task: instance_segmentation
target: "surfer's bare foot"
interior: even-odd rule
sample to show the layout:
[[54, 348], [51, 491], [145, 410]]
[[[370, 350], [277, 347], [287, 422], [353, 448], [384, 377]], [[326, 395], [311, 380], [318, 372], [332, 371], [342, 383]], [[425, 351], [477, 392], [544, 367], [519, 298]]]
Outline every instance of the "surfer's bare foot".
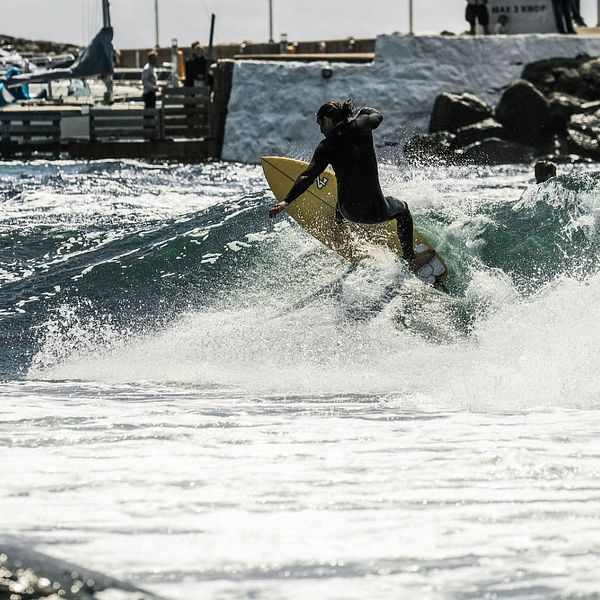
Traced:
[[421, 267], [429, 262], [434, 258], [435, 254], [432, 250], [428, 249], [422, 252], [415, 253], [414, 257], [409, 263], [411, 269], [416, 273]]
[[269, 218], [273, 218], [278, 214], [284, 210], [288, 205], [288, 203], [284, 201], [281, 201], [276, 204], [272, 206], [269, 212]]

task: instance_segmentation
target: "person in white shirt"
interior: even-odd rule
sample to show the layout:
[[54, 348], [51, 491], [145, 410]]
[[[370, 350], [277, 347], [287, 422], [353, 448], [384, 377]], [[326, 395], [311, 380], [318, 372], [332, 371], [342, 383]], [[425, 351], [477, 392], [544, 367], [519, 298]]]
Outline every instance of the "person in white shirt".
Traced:
[[156, 108], [157, 77], [155, 68], [157, 64], [157, 53], [153, 51], [148, 53], [148, 62], [143, 68], [141, 80], [142, 80], [143, 92], [142, 98], [143, 98], [145, 108]]
[[507, 26], [509, 19], [508, 15], [503, 14], [498, 17], [498, 20], [494, 27], [494, 34], [499, 35], [503, 35], [507, 33]]

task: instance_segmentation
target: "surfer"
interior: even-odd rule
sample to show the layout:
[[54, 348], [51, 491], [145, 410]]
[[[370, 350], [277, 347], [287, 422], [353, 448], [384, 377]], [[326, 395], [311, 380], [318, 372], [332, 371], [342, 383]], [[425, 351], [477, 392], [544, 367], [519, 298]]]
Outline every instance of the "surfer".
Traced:
[[383, 116], [377, 109], [364, 107], [354, 114], [351, 100], [344, 103], [328, 102], [320, 107], [316, 115], [320, 131], [325, 137], [319, 144], [308, 167], [296, 180], [288, 195], [270, 209], [269, 215], [272, 219], [307, 190], [330, 163], [338, 181], [338, 197], [336, 211], [336, 221], [340, 224], [343, 218], [356, 223], [373, 224], [395, 219], [404, 258], [415, 271], [432, 257], [432, 252], [420, 252], [416, 261], [413, 246], [413, 220], [407, 203], [392, 196], [384, 197], [380, 186], [372, 133], [382, 122]]

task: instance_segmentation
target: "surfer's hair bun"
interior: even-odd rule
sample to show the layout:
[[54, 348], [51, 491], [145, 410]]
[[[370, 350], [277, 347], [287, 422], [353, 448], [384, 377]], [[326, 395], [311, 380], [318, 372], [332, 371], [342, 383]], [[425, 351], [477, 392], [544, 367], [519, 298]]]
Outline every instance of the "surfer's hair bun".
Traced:
[[324, 104], [318, 109], [317, 116], [320, 120], [324, 117], [332, 118], [335, 122], [346, 121], [354, 114], [354, 107], [351, 100], [348, 100], [343, 103], [332, 101]]

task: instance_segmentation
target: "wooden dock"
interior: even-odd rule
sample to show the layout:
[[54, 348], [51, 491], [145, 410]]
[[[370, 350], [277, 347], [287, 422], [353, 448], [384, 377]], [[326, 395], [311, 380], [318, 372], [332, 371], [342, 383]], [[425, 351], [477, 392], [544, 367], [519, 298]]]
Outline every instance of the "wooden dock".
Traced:
[[0, 111], [0, 157], [5, 158], [59, 157], [64, 156], [81, 159], [123, 158], [164, 159], [202, 161], [221, 158], [226, 112], [230, 94], [233, 61], [220, 61], [216, 70], [212, 90], [205, 86], [190, 88], [180, 87], [162, 88], [156, 109], [145, 109], [141, 102], [115, 104], [111, 106], [79, 106], [71, 105], [39, 106], [23, 104], [11, 105]]

